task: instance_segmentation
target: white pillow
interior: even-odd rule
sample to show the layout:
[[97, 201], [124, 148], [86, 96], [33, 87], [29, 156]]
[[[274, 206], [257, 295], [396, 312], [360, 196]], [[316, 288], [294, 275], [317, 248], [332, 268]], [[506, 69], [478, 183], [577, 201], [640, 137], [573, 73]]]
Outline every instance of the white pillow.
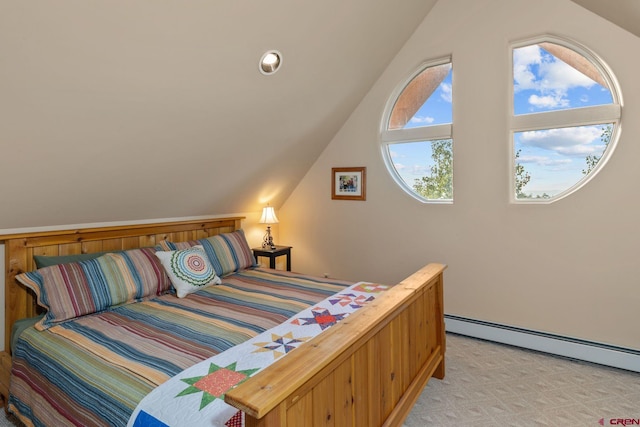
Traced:
[[209, 286], [220, 284], [221, 281], [208, 259], [203, 247], [200, 244], [187, 249], [172, 251], [156, 251], [155, 254], [159, 259], [176, 290], [177, 296], [182, 298], [192, 293]]

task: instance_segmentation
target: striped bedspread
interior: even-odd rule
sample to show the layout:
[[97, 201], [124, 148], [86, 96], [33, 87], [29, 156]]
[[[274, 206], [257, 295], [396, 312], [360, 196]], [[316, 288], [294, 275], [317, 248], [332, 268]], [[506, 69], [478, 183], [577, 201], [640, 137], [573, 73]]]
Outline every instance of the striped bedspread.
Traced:
[[330, 281], [287, 272], [255, 268], [224, 277], [221, 285], [205, 289], [182, 299], [166, 295], [148, 301], [120, 306], [110, 311], [81, 317], [40, 332], [30, 328], [23, 332], [14, 350], [9, 407], [26, 425], [45, 426], [125, 426], [137, 403], [154, 388], [188, 367], [247, 340], [283, 322], [297, 313], [352, 284], [340, 281]]

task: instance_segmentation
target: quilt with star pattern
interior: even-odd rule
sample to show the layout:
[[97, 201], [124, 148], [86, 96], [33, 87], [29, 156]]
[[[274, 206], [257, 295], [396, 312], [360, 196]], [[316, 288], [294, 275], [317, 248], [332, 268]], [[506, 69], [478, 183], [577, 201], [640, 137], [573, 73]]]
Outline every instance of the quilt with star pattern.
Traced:
[[376, 298], [378, 294], [386, 290], [387, 286], [361, 282], [354, 285], [302, 311], [281, 324], [244, 342], [187, 369], [155, 389], [140, 402], [128, 424], [129, 427], [204, 426], [239, 427], [244, 425], [244, 416], [240, 411], [224, 402], [225, 393], [311, 339], [342, 320]]

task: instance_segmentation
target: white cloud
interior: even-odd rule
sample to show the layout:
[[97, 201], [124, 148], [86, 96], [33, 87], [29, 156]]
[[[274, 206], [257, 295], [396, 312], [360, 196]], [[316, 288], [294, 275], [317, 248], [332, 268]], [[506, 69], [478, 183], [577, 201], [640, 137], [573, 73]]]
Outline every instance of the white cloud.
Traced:
[[574, 68], [550, 55], [545, 61], [543, 61], [539, 68], [540, 86], [542, 90], [562, 91], [565, 92], [569, 89], [575, 87], [584, 87], [588, 88], [595, 84], [595, 82]]
[[433, 123], [435, 119], [433, 117], [427, 116], [419, 117], [421, 116], [415, 116], [410, 119], [410, 123], [419, 124], [428, 124]]
[[408, 169], [406, 171], [408, 174], [420, 176], [425, 176], [429, 174], [430, 172], [430, 168], [426, 166], [414, 164]]
[[413, 185], [416, 179], [429, 175], [430, 171], [429, 167], [417, 164], [409, 165], [394, 162], [394, 166], [397, 172], [407, 185]]
[[516, 93], [522, 90], [533, 90], [538, 93], [529, 97], [529, 103], [536, 108], [542, 108], [569, 107], [570, 103], [567, 94], [570, 89], [578, 87], [590, 88], [595, 82], [572, 67], [552, 55], [546, 53], [537, 45], [514, 49], [513, 56], [514, 89]]
[[552, 159], [548, 157], [544, 156], [522, 156], [518, 159], [518, 163], [529, 164], [535, 164], [539, 166], [561, 166], [566, 165], [572, 163], [572, 159]]
[[389, 154], [391, 158], [396, 158], [405, 157], [396, 151], [390, 148], [389, 150]]
[[569, 100], [561, 95], [556, 93], [556, 94], [544, 96], [539, 96], [534, 94], [530, 96], [528, 100], [531, 105], [538, 108], [544, 108], [565, 107], [569, 107]]
[[557, 149], [557, 152], [564, 155], [573, 156], [581, 156], [585, 157], [588, 155], [593, 155], [595, 154], [600, 155], [604, 151], [605, 145], [593, 145], [589, 146], [583, 145], [575, 145], [577, 146], [565, 147], [561, 147]]
[[523, 145], [551, 151], [566, 156], [582, 156], [602, 153], [605, 145], [599, 144], [594, 144], [594, 142], [599, 142], [602, 131], [596, 126], [581, 126], [583, 127], [563, 128], [523, 132], [521, 136], [521, 141]]
[[537, 45], [534, 45], [521, 48], [514, 49], [513, 53], [515, 90], [531, 89], [536, 87], [536, 77], [532, 71], [532, 65], [540, 64], [542, 60], [542, 53], [540, 49]]
[[446, 83], [442, 83], [440, 87], [441, 89], [441, 98], [447, 102], [451, 103], [452, 101], [452, 88], [451, 84]]

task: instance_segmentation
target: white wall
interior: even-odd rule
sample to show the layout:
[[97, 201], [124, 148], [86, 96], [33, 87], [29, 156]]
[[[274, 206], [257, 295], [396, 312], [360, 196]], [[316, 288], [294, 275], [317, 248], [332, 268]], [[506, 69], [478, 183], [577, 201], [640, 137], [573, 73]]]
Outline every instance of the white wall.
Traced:
[[[640, 349], [640, 329], [637, 324], [637, 312], [640, 305], [640, 231], [638, 225], [640, 169], [640, 119], [640, 80], [638, 76], [640, 39], [567, 0], [440, 0], [312, 167], [279, 212], [282, 242], [293, 246], [294, 269], [315, 274], [328, 273], [335, 277], [395, 283], [431, 260], [449, 264], [445, 277], [445, 307], [447, 313], [611, 344]], [[588, 46], [607, 62], [620, 82], [624, 97], [622, 134], [617, 148], [606, 167], [580, 191], [554, 204], [533, 206], [509, 204], [509, 179], [508, 90], [510, 83], [509, 42], [547, 33], [567, 37]], [[383, 165], [378, 131], [384, 106], [393, 89], [424, 61], [452, 54], [454, 67], [454, 205], [423, 205], [400, 191]], [[330, 200], [330, 169], [341, 166], [367, 166], [367, 202]]]

